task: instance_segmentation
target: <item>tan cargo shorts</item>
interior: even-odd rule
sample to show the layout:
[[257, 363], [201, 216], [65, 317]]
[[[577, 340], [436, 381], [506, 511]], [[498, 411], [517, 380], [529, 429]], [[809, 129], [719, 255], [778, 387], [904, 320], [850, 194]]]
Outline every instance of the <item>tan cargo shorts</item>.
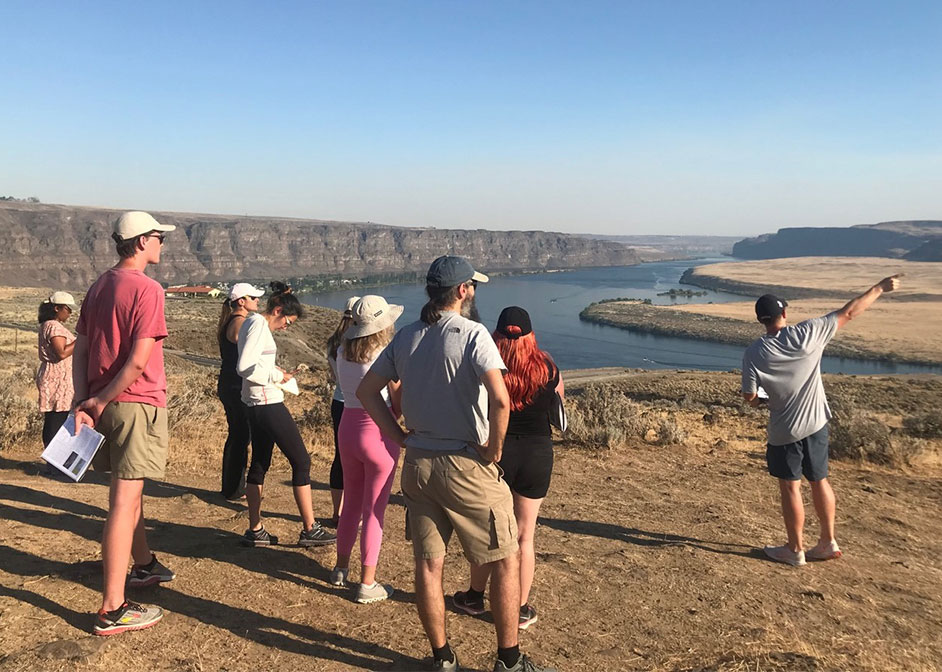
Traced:
[[441, 452], [407, 448], [401, 475], [401, 484], [407, 507], [407, 537], [411, 537], [416, 558], [431, 559], [443, 557], [452, 532], [456, 533], [467, 559], [474, 564], [484, 564], [500, 560], [515, 553], [518, 549], [517, 530], [511, 491], [501, 477], [499, 467], [467, 452]]
[[92, 465], [97, 471], [111, 471], [114, 477], [122, 479], [163, 478], [165, 474], [169, 440], [167, 409], [137, 402], [111, 402], [105, 408], [95, 428], [106, 438], [93, 460]]

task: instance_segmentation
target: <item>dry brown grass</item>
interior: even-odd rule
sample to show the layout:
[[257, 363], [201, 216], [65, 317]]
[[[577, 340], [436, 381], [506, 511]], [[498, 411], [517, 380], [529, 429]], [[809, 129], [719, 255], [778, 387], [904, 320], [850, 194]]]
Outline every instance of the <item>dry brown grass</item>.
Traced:
[[671, 406], [643, 404], [632, 401], [619, 384], [604, 384], [594, 383], [584, 387], [581, 392], [570, 395], [566, 401], [569, 424], [566, 438], [576, 441], [589, 448], [622, 446], [634, 440], [643, 440], [649, 443], [660, 445], [683, 444], [688, 435], [681, 427]]
[[899, 273], [905, 273], [900, 289], [887, 297], [892, 301], [908, 301], [917, 300], [942, 301], [942, 264], [934, 262], [915, 262], [883, 258], [859, 257], [801, 257], [778, 259], [721, 263], [698, 267], [694, 271], [694, 277], [706, 280], [716, 279], [746, 286], [768, 287], [771, 293], [780, 293], [787, 299], [789, 289], [829, 295], [844, 294], [851, 296], [860, 293], [885, 277]]

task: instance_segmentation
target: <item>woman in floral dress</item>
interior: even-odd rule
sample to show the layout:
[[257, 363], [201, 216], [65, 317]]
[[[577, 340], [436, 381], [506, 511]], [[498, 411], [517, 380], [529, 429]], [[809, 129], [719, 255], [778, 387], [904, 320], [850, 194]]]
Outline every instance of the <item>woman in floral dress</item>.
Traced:
[[38, 319], [40, 324], [38, 342], [40, 364], [36, 377], [39, 394], [39, 407], [44, 416], [42, 435], [44, 448], [50, 442], [67, 417], [73, 400], [72, 359], [75, 337], [64, 325], [71, 315], [75, 305], [73, 297], [68, 292], [56, 291], [40, 305]]

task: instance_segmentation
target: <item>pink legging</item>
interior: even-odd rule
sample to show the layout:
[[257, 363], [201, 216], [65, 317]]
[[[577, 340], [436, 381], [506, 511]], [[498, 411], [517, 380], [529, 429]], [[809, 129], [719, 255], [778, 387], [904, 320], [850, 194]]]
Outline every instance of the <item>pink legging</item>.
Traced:
[[376, 567], [382, 542], [384, 517], [400, 452], [399, 446], [383, 437], [378, 427], [364, 409], [346, 407], [343, 413], [338, 432], [338, 443], [344, 478], [344, 500], [337, 530], [337, 551], [339, 555], [349, 555], [355, 544], [359, 522], [363, 521], [361, 540], [361, 564]]

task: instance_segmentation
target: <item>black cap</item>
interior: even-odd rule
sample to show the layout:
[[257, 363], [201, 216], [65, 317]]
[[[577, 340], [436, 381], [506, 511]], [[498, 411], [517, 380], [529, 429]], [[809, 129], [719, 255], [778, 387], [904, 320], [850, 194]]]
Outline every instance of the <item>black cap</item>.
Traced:
[[[532, 333], [532, 327], [530, 317], [526, 310], [520, 307], [514, 306], [510, 306], [503, 309], [499, 317], [497, 324], [497, 331], [503, 335], [510, 339], [516, 339], [522, 336]], [[517, 329], [508, 330], [508, 327], [517, 327]]]
[[788, 305], [787, 301], [779, 298], [771, 294], [765, 294], [758, 299], [755, 305], [755, 308], [758, 321], [763, 322], [770, 321], [780, 316]]
[[488, 277], [483, 274], [476, 272], [468, 260], [461, 256], [443, 255], [431, 263], [427, 275], [427, 285], [442, 288], [453, 287], [472, 280], [482, 283], [488, 282]]

